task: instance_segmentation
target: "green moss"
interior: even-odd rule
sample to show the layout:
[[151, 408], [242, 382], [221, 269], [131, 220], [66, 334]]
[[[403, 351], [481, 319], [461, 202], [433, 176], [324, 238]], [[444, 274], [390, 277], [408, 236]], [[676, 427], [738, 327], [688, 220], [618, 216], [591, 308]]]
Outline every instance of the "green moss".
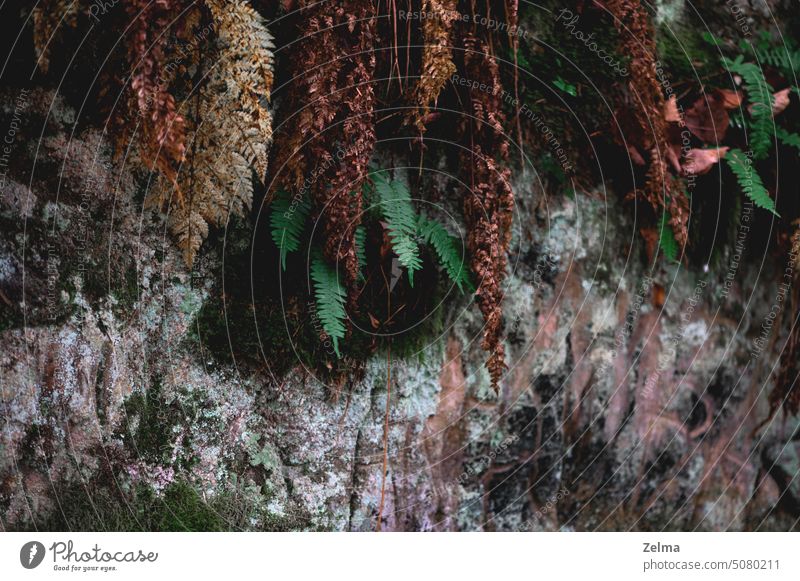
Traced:
[[284, 517], [269, 513], [264, 507], [265, 499], [254, 496], [241, 489], [230, 490], [217, 495], [207, 502], [192, 485], [184, 481], [178, 481], [169, 485], [160, 496], [149, 487], [140, 486], [131, 492], [125, 493], [109, 487], [93, 487], [88, 490], [80, 485], [74, 485], [58, 492], [59, 506], [44, 522], [29, 523], [28, 529], [52, 531], [154, 531], [164, 532], [232, 531], [256, 528], [263, 530], [294, 530], [306, 527], [307, 519], [299, 517]]

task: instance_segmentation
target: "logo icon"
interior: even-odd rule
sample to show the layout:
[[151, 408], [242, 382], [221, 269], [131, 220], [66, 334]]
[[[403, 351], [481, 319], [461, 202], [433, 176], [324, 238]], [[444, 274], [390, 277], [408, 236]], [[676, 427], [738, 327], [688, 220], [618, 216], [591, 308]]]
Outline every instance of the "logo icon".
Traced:
[[37, 541], [32, 541], [24, 544], [20, 551], [20, 561], [23, 567], [27, 569], [33, 569], [40, 565], [45, 556], [45, 548], [43, 544]]

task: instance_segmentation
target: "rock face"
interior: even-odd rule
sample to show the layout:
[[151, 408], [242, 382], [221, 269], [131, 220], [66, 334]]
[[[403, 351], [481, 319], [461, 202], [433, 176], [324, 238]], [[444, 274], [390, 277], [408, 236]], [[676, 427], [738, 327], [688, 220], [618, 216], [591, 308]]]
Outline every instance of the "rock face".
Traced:
[[[777, 324], [762, 355], [752, 350], [777, 291], [769, 262], [760, 270], [733, 251], [706, 274], [678, 266], [647, 266], [635, 224], [610, 193], [548, 198], [524, 175], [516, 183], [519, 213], [506, 300], [508, 373], [498, 394], [491, 390], [479, 344], [480, 320], [477, 309], [456, 300], [447, 305], [444, 330], [413, 356], [390, 360], [380, 352], [365, 363], [361, 374], [332, 397], [330, 388], [299, 366], [278, 377], [253, 364], [222, 364], [208, 352], [196, 333], [197, 314], [219, 289], [220, 247], [213, 244], [195, 272], [188, 273], [156, 216], [141, 209], [142, 178], [110, 158], [100, 133], [89, 127], [73, 134], [74, 112], [48, 92], [28, 92], [27, 109], [0, 206], [1, 400], [0, 518], [3, 528], [202, 528], [375, 530], [382, 503], [382, 530], [788, 529], [797, 526], [798, 499], [796, 426], [779, 417], [759, 428], [767, 413], [768, 376], [784, 331]], [[6, 124], [16, 96], [9, 91], [3, 104]], [[384, 426], [388, 456], [383, 486]], [[142, 516], [160, 506], [159, 521]]]
[[[150, 178], [133, 159], [112, 157], [107, 136], [52, 91], [4, 86], [0, 92], [0, 136], [12, 138], [11, 150], [0, 157], [0, 524], [1, 530], [376, 530], [791, 530], [800, 522], [800, 449], [796, 419], [770, 415], [771, 375], [793, 317], [776, 282], [785, 262], [767, 253], [765, 239], [752, 228], [758, 210], [748, 205], [735, 210], [728, 244], [708, 264], [674, 265], [647, 257], [635, 208], [609, 187], [567, 195], [546, 193], [537, 174], [517, 173], [514, 185], [517, 206], [505, 301], [507, 373], [497, 394], [492, 390], [480, 346], [481, 316], [465, 297], [448, 297], [439, 312], [441, 321], [410, 354], [378, 352], [353, 366], [359, 371], [336, 385], [296, 360], [272, 361], [262, 355], [269, 343], [289, 343], [280, 314], [259, 311], [255, 295], [231, 303], [230, 272], [251, 293], [249, 243], [264, 216], [255, 211], [250, 224], [211, 235], [193, 271], [187, 269], [166, 230], [164, 217], [143, 205]], [[712, 30], [736, 39], [743, 27], [730, 3], [718, 0], [696, 8]], [[697, 26], [683, 0], [657, 1], [657, 26]], [[746, 23], [755, 30], [795, 7], [789, 1], [753, 2]], [[275, 322], [243, 352], [236, 338], [252, 334], [254, 317]], [[221, 348], [206, 341], [209, 312], [220, 330]], [[442, 207], [458, 216], [460, 203], [442, 194]]]

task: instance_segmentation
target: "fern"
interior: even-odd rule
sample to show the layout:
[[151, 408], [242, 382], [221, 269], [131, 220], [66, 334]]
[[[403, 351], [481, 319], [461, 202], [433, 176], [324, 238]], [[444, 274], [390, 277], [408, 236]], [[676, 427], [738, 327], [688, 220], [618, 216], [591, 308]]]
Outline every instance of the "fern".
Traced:
[[403, 183], [398, 180], [389, 180], [385, 171], [374, 173], [373, 178], [375, 190], [379, 198], [380, 209], [386, 223], [393, 250], [397, 256], [400, 264], [406, 268], [411, 286], [413, 287], [413, 274], [422, 267], [418, 246], [416, 241], [417, 225], [417, 217], [408, 190]]
[[773, 125], [772, 113], [773, 99], [773, 89], [766, 80], [762, 69], [754, 63], [743, 63], [743, 56], [739, 55], [734, 61], [723, 57], [723, 64], [733, 73], [740, 75], [743, 80], [746, 93], [751, 106], [751, 118], [749, 138], [752, 151], [755, 159], [761, 159], [766, 156], [772, 143]]
[[365, 279], [364, 270], [367, 262], [366, 255], [366, 230], [362, 224], [355, 229], [355, 241], [356, 251], [359, 267], [359, 279], [363, 281]]
[[341, 357], [338, 341], [345, 337], [346, 329], [345, 323], [346, 317], [345, 304], [346, 292], [338, 277], [337, 272], [327, 264], [320, 253], [316, 253], [312, 258], [311, 271], [311, 277], [314, 283], [314, 290], [317, 313], [323, 329], [331, 339], [337, 357]]
[[778, 216], [775, 208], [775, 204], [757, 173], [752, 166], [752, 162], [740, 149], [731, 149], [724, 158], [735, 175], [740, 186], [745, 194], [756, 206], [767, 210]]
[[794, 147], [796, 149], [800, 152], [800, 135], [796, 133], [790, 132], [783, 128], [777, 128], [776, 133], [777, 136], [782, 143], [788, 146]]
[[786, 79], [791, 81], [794, 77], [800, 65], [800, 51], [783, 46], [773, 46], [758, 52], [762, 62], [774, 68], [779, 70]]
[[674, 232], [669, 222], [669, 217], [667, 213], [663, 211], [659, 226], [659, 246], [664, 254], [665, 258], [670, 262], [677, 262], [679, 247], [675, 237]]
[[288, 253], [296, 251], [300, 246], [300, 240], [310, 209], [310, 205], [303, 197], [295, 201], [288, 192], [282, 190], [277, 193], [272, 205], [270, 220], [272, 238], [279, 249], [282, 270], [286, 270], [286, 257]]
[[452, 281], [458, 286], [459, 290], [463, 293], [466, 287], [471, 293], [474, 289], [469, 275], [469, 271], [463, 260], [459, 238], [450, 235], [444, 227], [436, 220], [429, 220], [421, 215], [418, 220], [418, 234], [427, 243], [433, 246], [440, 263]]

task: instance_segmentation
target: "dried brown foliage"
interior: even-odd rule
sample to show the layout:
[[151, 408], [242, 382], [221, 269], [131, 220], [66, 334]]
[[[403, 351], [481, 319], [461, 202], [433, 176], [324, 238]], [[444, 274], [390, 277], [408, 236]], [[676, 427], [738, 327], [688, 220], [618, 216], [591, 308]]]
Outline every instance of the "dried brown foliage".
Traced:
[[272, 39], [262, 18], [243, 0], [206, 0], [217, 36], [217, 47], [211, 58], [206, 59], [205, 82], [193, 104], [194, 131], [192, 149], [179, 178], [179, 186], [184, 193], [179, 203], [171, 204], [170, 227], [184, 253], [187, 264], [191, 265], [210, 225], [223, 226], [231, 214], [241, 215], [251, 206], [253, 189], [252, 170], [262, 181], [267, 171], [268, 152], [272, 137], [272, 123], [268, 106], [273, 81], [272, 66]]
[[324, 143], [333, 143], [330, 133], [326, 133], [343, 105], [343, 96], [339, 80], [339, 72], [342, 66], [341, 55], [348, 54], [349, 46], [344, 44], [339, 25], [345, 20], [345, 10], [339, 1], [322, 5], [310, 0], [300, 0], [294, 8], [298, 16], [296, 40], [287, 50], [287, 61], [295, 76], [289, 80], [283, 97], [282, 118], [275, 139], [273, 167], [277, 173], [271, 184], [272, 192], [284, 186], [302, 193], [322, 186], [324, 181], [318, 177], [313, 183], [306, 183], [307, 178], [331, 162], [334, 153]]
[[669, 214], [671, 225], [678, 243], [684, 246], [688, 233], [688, 198], [675, 187], [675, 179], [668, 174], [667, 159], [669, 144], [664, 114], [666, 103], [657, 74], [655, 37], [647, 13], [639, 0], [606, 0], [605, 5], [614, 18], [614, 24], [620, 36], [621, 53], [630, 56], [630, 73], [629, 89], [636, 101], [632, 108], [643, 137], [642, 146], [650, 151], [650, 163], [644, 188], [644, 196], [658, 213], [663, 206]]
[[131, 19], [130, 40], [127, 45], [129, 62], [132, 68], [131, 80], [134, 108], [142, 120], [142, 138], [140, 154], [144, 161], [153, 169], [157, 169], [175, 186], [180, 198], [177, 179], [179, 168], [184, 159], [186, 138], [184, 118], [178, 113], [175, 99], [169, 90], [169, 79], [165, 79], [166, 53], [170, 37], [170, 32], [183, 3], [179, 0], [129, 0], [126, 4], [128, 14]]
[[469, 94], [471, 119], [467, 122], [465, 134], [471, 145], [469, 153], [464, 156], [463, 162], [470, 170], [470, 190], [464, 199], [464, 213], [468, 229], [467, 244], [471, 258], [471, 266], [477, 280], [476, 297], [485, 322], [482, 348], [490, 353], [487, 365], [495, 390], [506, 368], [504, 354], [502, 312], [503, 292], [502, 288], [507, 262], [507, 253], [510, 242], [514, 198], [510, 183], [510, 169], [501, 167], [494, 155], [505, 161], [509, 153], [509, 142], [504, 130], [501, 106], [499, 70], [485, 43], [468, 33], [465, 39], [464, 69], [466, 77], [495, 88], [494, 92], [473, 90]]
[[[340, 162], [331, 183], [330, 190], [317, 197], [324, 203], [324, 231], [326, 236], [325, 253], [331, 259], [342, 265], [347, 287], [351, 290], [355, 288], [359, 270], [355, 239], [355, 230], [362, 220], [362, 202], [361, 187], [367, 176], [369, 163], [375, 146], [374, 97], [373, 82], [376, 64], [375, 53], [376, 30], [375, 9], [370, 0], [353, 0], [346, 3], [348, 18], [347, 30], [352, 39], [348, 57], [344, 66], [344, 101], [342, 109], [341, 137], [342, 151]], [[351, 291], [351, 299], [356, 295]]]
[[375, 74], [376, 13], [374, 4], [368, 0], [347, 0], [322, 5], [301, 1], [298, 39], [288, 57], [298, 75], [291, 79], [283, 102], [288, 105], [286, 116], [276, 137], [274, 167], [278, 173], [273, 180], [271, 190], [286, 187], [314, 200], [322, 223], [325, 255], [343, 267], [346, 285], [352, 290], [358, 275], [358, 265], [355, 242], [355, 228], [361, 221], [362, 204], [361, 185], [366, 177], [375, 142], [374, 97], [373, 83]]
[[33, 25], [34, 47], [37, 54], [39, 67], [46, 74], [49, 67], [49, 55], [54, 39], [64, 27], [74, 28], [77, 23], [79, 0], [40, 0], [34, 8], [32, 13]]
[[457, 2], [453, 0], [423, 0], [423, 11], [428, 15], [423, 24], [423, 43], [421, 75], [415, 89], [414, 98], [417, 108], [414, 114], [414, 123], [421, 133], [425, 131], [425, 118], [429, 113], [431, 105], [435, 103], [443, 87], [456, 70], [455, 65], [452, 60], [452, 37], [453, 20], [455, 19]]

